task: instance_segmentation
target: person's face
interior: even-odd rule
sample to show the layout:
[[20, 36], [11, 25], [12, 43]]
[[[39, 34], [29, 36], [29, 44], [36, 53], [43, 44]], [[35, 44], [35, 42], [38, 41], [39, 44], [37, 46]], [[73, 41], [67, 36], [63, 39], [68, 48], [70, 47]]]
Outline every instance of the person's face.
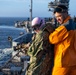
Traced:
[[63, 23], [67, 16], [65, 13], [59, 13], [57, 12], [54, 14], [57, 21], [58, 22], [61, 24]]
[[38, 33], [39, 31], [39, 27], [38, 26], [34, 26], [33, 29], [35, 33]]

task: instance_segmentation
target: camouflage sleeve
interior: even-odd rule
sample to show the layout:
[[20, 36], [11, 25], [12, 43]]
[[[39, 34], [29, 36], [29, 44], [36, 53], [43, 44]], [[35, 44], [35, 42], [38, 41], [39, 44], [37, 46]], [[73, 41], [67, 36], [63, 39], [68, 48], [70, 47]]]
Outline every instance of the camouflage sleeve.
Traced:
[[28, 55], [32, 56], [36, 56], [37, 53], [39, 53], [37, 52], [41, 50], [42, 46], [42, 37], [41, 32], [35, 36], [35, 38], [32, 43], [30, 47], [29, 48], [27, 54], [28, 52]]

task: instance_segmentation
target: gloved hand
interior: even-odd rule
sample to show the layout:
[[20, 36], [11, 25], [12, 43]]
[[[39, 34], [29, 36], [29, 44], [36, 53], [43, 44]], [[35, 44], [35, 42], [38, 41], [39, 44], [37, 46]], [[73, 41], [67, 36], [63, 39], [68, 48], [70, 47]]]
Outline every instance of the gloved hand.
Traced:
[[28, 49], [30, 45], [30, 43], [26, 43], [28, 44], [22, 44], [22, 48]]
[[21, 47], [21, 45], [18, 45], [13, 47], [14, 51], [19, 50]]

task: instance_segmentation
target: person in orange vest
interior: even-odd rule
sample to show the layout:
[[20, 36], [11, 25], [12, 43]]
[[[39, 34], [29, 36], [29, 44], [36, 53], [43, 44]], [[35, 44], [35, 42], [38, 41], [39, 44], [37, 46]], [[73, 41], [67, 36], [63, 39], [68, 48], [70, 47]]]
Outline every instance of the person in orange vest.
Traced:
[[50, 33], [49, 38], [50, 43], [53, 44], [54, 44], [54, 64], [52, 72], [52, 75], [76, 75], [76, 36], [75, 23], [74, 22], [68, 13], [68, 8], [64, 5], [58, 5], [54, 10], [54, 12], [53, 12], [58, 23], [60, 24], [59, 27], [56, 28], [54, 32], [53, 30], [53, 33]]

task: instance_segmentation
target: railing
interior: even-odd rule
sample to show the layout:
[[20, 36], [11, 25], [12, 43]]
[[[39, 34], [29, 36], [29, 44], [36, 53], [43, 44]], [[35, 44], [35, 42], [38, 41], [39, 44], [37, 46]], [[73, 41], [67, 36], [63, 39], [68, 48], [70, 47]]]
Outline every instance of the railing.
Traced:
[[17, 44], [27, 43], [31, 41], [32, 39], [33, 34], [31, 33], [27, 33], [25, 34], [24, 34], [20, 36], [19, 37], [14, 39], [13, 41], [12, 39], [12, 47], [19, 45]]

